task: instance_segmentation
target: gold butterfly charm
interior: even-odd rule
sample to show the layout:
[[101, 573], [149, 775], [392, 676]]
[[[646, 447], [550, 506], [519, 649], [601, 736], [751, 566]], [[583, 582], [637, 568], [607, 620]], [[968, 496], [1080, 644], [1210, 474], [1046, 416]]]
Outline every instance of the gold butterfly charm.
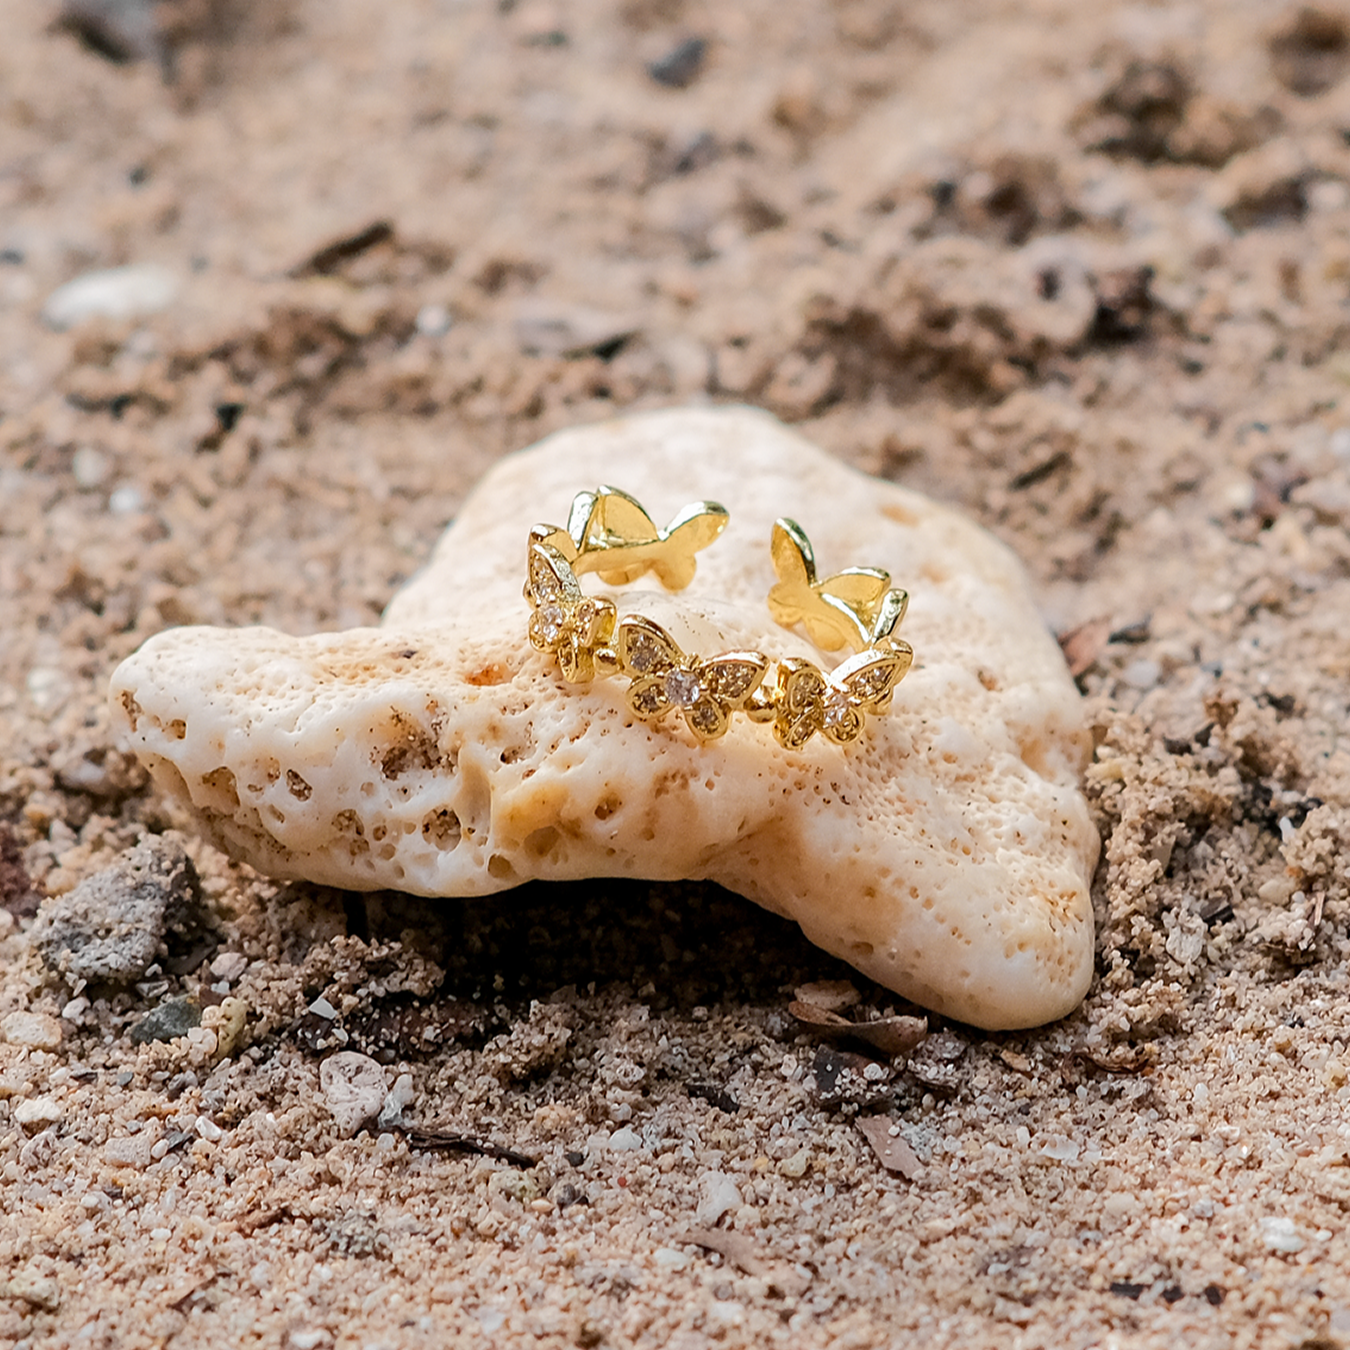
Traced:
[[658, 624], [642, 616], [625, 617], [618, 629], [617, 650], [620, 669], [633, 678], [627, 692], [627, 703], [634, 716], [643, 721], [659, 721], [676, 708], [681, 710], [691, 731], [702, 743], [719, 737], [727, 732], [731, 712], [751, 712], [750, 703], [768, 672], [769, 658], [754, 651], [725, 653], [708, 660], [686, 655], [670, 635]]
[[812, 545], [799, 525], [784, 517], [774, 524], [771, 539], [771, 557], [778, 582], [769, 592], [767, 604], [774, 621], [785, 627], [803, 624], [813, 644], [828, 652], [848, 646], [857, 651], [871, 644], [879, 612], [889, 597], [901, 597], [901, 608], [889, 624], [892, 630], [903, 616], [907, 593], [891, 589], [889, 573], [875, 568], [851, 568], [818, 581]]
[[554, 653], [564, 679], [570, 683], [588, 683], [595, 677], [595, 651], [611, 639], [617, 619], [617, 610], [611, 601], [587, 597], [578, 584], [573, 568], [559, 550], [532, 537], [529, 549], [526, 595], [534, 609], [529, 624], [529, 639], [536, 650]]
[[865, 713], [883, 713], [889, 707], [894, 690], [911, 666], [914, 654], [908, 643], [891, 639], [886, 645], [869, 649], [847, 660], [828, 675], [808, 660], [792, 658], [779, 663], [777, 711], [774, 730], [777, 741], [787, 749], [800, 750], [817, 731], [835, 744], [843, 745], [859, 738], [865, 726]]
[[626, 584], [652, 570], [667, 589], [681, 590], [692, 581], [696, 570], [695, 554], [716, 541], [730, 519], [725, 508], [714, 502], [693, 502], [682, 509], [665, 529], [659, 529], [636, 499], [614, 487], [601, 486], [596, 491], [579, 493], [573, 500], [566, 529], [552, 529], [539, 537], [558, 551], [572, 566], [576, 573], [596, 572], [607, 586]]

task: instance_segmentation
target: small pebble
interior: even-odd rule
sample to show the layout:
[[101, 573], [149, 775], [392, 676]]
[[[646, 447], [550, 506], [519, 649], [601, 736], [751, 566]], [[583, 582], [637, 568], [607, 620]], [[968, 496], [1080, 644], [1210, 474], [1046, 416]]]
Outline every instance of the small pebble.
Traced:
[[804, 1176], [810, 1165], [811, 1157], [809, 1149], [804, 1147], [780, 1162], [777, 1169], [780, 1175], [786, 1178], [796, 1180]]
[[103, 1149], [103, 1158], [109, 1165], [130, 1167], [139, 1170], [148, 1167], [155, 1158], [154, 1150], [157, 1141], [147, 1133], [108, 1140]]
[[72, 472], [78, 487], [85, 489], [94, 489], [101, 485], [107, 477], [110, 470], [110, 464], [106, 455], [91, 446], [79, 446], [72, 455]]
[[114, 515], [124, 515], [133, 514], [142, 510], [145, 504], [145, 499], [139, 488], [128, 483], [116, 489], [110, 494], [108, 504], [109, 511]]
[[233, 983], [239, 979], [247, 968], [249, 963], [249, 959], [240, 952], [228, 951], [217, 956], [210, 966], [211, 973], [217, 979]]
[[77, 1022], [90, 1007], [90, 1001], [85, 996], [79, 996], [66, 1003], [61, 1010], [61, 1018], [66, 1021]]
[[385, 1098], [380, 1110], [376, 1127], [383, 1132], [402, 1123], [404, 1109], [415, 1100], [415, 1090], [411, 1074], [404, 1073], [398, 1076]]
[[351, 1051], [340, 1051], [326, 1058], [320, 1066], [320, 1084], [329, 1110], [342, 1136], [350, 1137], [379, 1116], [388, 1091], [386, 1070], [370, 1057]]
[[63, 1117], [62, 1108], [50, 1097], [40, 1097], [21, 1101], [13, 1110], [13, 1120], [28, 1132], [35, 1133], [60, 1123]]
[[626, 1127], [615, 1131], [609, 1138], [608, 1146], [611, 1151], [635, 1151], [642, 1149], [642, 1141], [639, 1135], [631, 1129]]
[[724, 1214], [741, 1207], [742, 1203], [741, 1193], [732, 1178], [725, 1173], [713, 1171], [702, 1174], [699, 1179], [700, 1200], [695, 1215], [695, 1225], [702, 1227], [713, 1227]]
[[670, 88], [686, 88], [694, 82], [703, 69], [707, 50], [706, 40], [693, 36], [682, 41], [664, 56], [649, 64], [648, 73], [655, 82]]
[[203, 1010], [190, 999], [185, 997], [165, 1001], [149, 1013], [131, 1030], [132, 1043], [143, 1044], [155, 1041], [169, 1041], [188, 1034], [192, 1030], [200, 1025]]
[[71, 978], [129, 983], [144, 975], [154, 960], [166, 932], [185, 923], [200, 902], [200, 884], [194, 866], [181, 846], [170, 839], [158, 836], [136, 846], [68, 892], [44, 901], [31, 937], [46, 966]]
[[25, 1011], [18, 1011], [8, 1015], [0, 1025], [0, 1038], [12, 1045], [47, 1051], [55, 1050], [62, 1044], [63, 1034], [59, 1021], [49, 1015]]
[[168, 307], [178, 295], [178, 282], [173, 273], [157, 264], [140, 264], [86, 273], [65, 284], [52, 293], [41, 311], [44, 322], [53, 329], [64, 330], [93, 318], [124, 320], [155, 313]]
[[212, 1143], [219, 1142], [223, 1135], [223, 1130], [206, 1116], [198, 1116], [195, 1126], [196, 1131], [200, 1138]]
[[1161, 668], [1158, 662], [1147, 658], [1139, 658], [1129, 663], [1121, 673], [1122, 680], [1132, 688], [1142, 691], [1150, 690], [1157, 685], [1161, 677]]
[[55, 1280], [21, 1277], [0, 1284], [0, 1298], [7, 1298], [21, 1301], [41, 1311], [54, 1312], [59, 1309], [61, 1301], [60, 1288]]
[[1259, 1219], [1259, 1224], [1263, 1243], [1268, 1250], [1284, 1254], [1294, 1254], [1302, 1250], [1305, 1245], [1305, 1240], [1299, 1233], [1294, 1221], [1286, 1217], [1266, 1216]]
[[424, 336], [433, 337], [442, 336], [449, 331], [453, 324], [453, 318], [445, 305], [430, 303], [420, 307], [415, 319], [415, 325], [418, 333]]

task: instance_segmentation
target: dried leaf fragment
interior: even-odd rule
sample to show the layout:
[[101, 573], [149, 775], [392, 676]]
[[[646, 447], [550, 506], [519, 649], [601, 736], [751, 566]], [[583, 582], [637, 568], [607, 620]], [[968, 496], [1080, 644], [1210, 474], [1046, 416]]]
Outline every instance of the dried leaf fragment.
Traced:
[[858, 1118], [854, 1123], [867, 1140], [884, 1168], [911, 1181], [917, 1179], [923, 1172], [922, 1163], [890, 1117], [880, 1115]]
[[886, 1017], [867, 1022], [853, 1022], [818, 1004], [795, 999], [789, 1006], [790, 1013], [804, 1027], [813, 1031], [856, 1039], [887, 1055], [907, 1054], [920, 1044], [927, 1034], [927, 1019], [904, 1016]]
[[686, 1241], [706, 1250], [716, 1252], [745, 1274], [768, 1281], [771, 1289], [786, 1297], [798, 1297], [805, 1292], [807, 1281], [798, 1271], [776, 1268], [763, 1259], [754, 1241], [743, 1233], [705, 1228], [695, 1228], [686, 1233]]

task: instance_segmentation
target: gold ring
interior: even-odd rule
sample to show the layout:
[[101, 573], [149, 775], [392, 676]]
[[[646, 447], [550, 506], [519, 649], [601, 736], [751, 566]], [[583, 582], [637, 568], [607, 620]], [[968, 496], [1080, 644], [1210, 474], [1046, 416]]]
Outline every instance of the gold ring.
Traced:
[[818, 581], [812, 547], [802, 528], [788, 518], [775, 522], [769, 550], [777, 580], [766, 601], [774, 621], [785, 628], [802, 627], [817, 647], [829, 652], [850, 646], [856, 653], [829, 671], [802, 657], [773, 661], [759, 651], [730, 651], [707, 657], [685, 652], [663, 627], [639, 613], [619, 619], [616, 605], [608, 598], [587, 596], [577, 576], [594, 571], [606, 585], [624, 585], [652, 571], [669, 590], [683, 589], [694, 578], [697, 553], [715, 541], [728, 523], [728, 512], [715, 502], [696, 502], [682, 509], [665, 529], [658, 529], [637, 501], [616, 488], [603, 486], [575, 497], [566, 527], [539, 525], [530, 530], [525, 595], [532, 608], [528, 636], [535, 649], [554, 655], [564, 681], [585, 685], [599, 674], [627, 676], [627, 709], [642, 722], [658, 722], [678, 708], [700, 743], [725, 735], [734, 714], [773, 724], [776, 740], [787, 749], [801, 749], [817, 732], [839, 746], [860, 738], [868, 715], [885, 713], [914, 656], [910, 644], [894, 636], [909, 603], [906, 591], [891, 586], [888, 572], [872, 568], [851, 568]]

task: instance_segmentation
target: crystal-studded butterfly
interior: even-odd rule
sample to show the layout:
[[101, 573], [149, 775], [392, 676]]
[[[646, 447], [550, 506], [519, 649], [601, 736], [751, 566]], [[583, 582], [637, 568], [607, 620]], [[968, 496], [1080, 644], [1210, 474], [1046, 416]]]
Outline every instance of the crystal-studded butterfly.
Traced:
[[839, 746], [857, 739], [865, 728], [865, 713], [883, 713], [889, 706], [893, 692], [912, 664], [913, 652], [908, 643], [893, 639], [888, 645], [859, 653], [827, 675], [808, 659], [792, 658], [779, 663], [778, 708], [774, 729], [776, 738], [786, 749], [800, 750], [817, 731]]
[[607, 643], [613, 634], [618, 614], [612, 601], [585, 596], [571, 566], [559, 551], [547, 543], [533, 541], [529, 548], [526, 594], [533, 608], [529, 626], [530, 641], [537, 650], [554, 653], [564, 679], [571, 683], [587, 683], [595, 677], [595, 649]]
[[747, 711], [768, 670], [769, 659], [756, 651], [733, 651], [707, 660], [685, 654], [671, 636], [658, 624], [642, 616], [626, 617], [618, 627], [617, 649], [620, 668], [633, 679], [626, 693], [629, 710], [642, 721], [658, 721], [675, 709], [681, 710], [691, 731], [701, 741], [716, 739], [726, 733], [731, 712]]

